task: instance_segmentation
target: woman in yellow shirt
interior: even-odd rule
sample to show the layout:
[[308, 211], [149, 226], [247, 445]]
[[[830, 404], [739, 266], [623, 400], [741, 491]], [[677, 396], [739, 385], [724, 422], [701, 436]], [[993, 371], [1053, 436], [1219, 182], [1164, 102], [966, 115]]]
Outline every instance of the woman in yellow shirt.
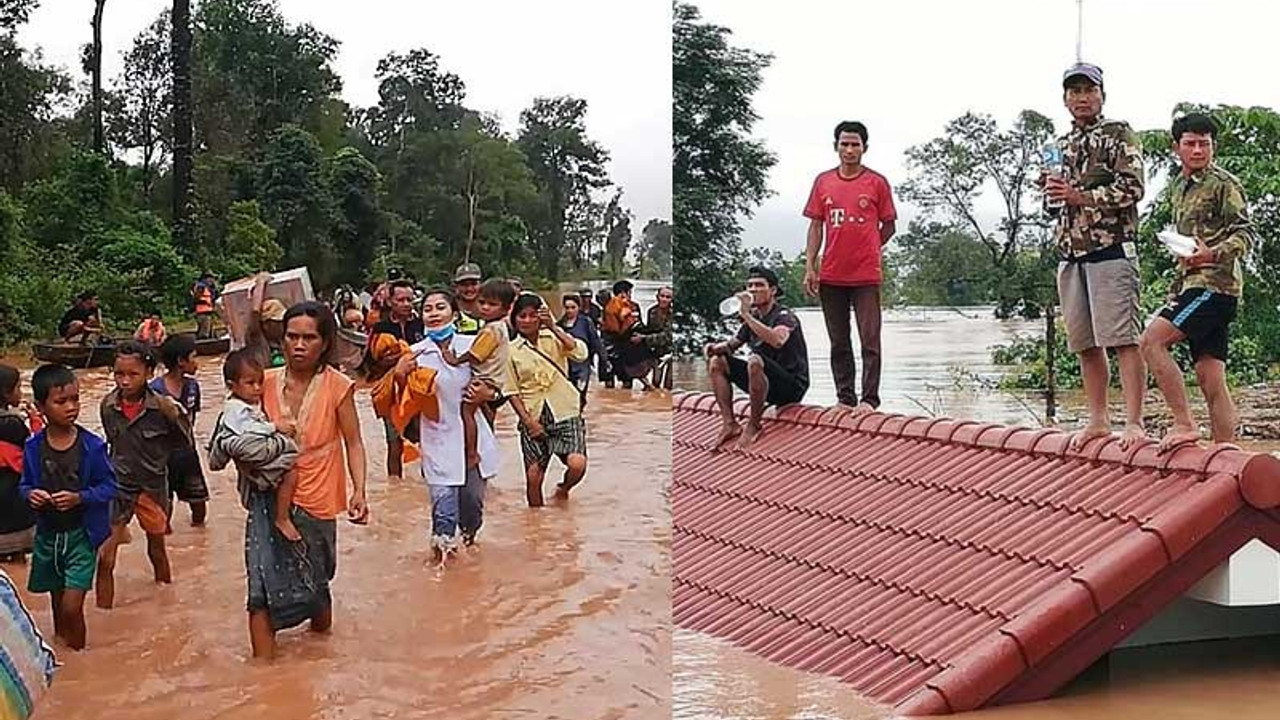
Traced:
[[510, 315], [518, 336], [511, 342], [506, 394], [520, 420], [521, 443], [527, 484], [527, 501], [530, 507], [543, 506], [542, 484], [552, 456], [558, 457], [567, 469], [557, 488], [556, 499], [567, 499], [569, 491], [582, 480], [587, 468], [586, 425], [581, 413], [579, 391], [568, 376], [568, 362], [584, 362], [588, 356], [587, 345], [558, 326], [540, 296], [522, 293], [515, 301]]

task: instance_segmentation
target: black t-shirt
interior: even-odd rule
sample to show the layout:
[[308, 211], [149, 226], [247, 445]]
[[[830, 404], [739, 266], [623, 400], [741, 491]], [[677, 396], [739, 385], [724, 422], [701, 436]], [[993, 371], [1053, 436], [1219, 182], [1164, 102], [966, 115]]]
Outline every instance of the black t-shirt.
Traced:
[[59, 324], [58, 328], [60, 336], [65, 337], [72, 322], [78, 321], [85, 322], [96, 317], [96, 311], [91, 310], [84, 308], [81, 304], [76, 304], [65, 312]]
[[[0, 533], [10, 533], [28, 529], [35, 523], [35, 515], [28, 503], [19, 493], [21, 471], [0, 463]], [[29, 435], [26, 421], [16, 411], [0, 408], [0, 442], [8, 443], [21, 451]]]
[[807, 388], [809, 381], [807, 347], [799, 320], [791, 310], [775, 302], [769, 311], [758, 319], [765, 325], [771, 328], [781, 326], [790, 327], [791, 333], [781, 348], [774, 348], [767, 344], [744, 323], [741, 327], [736, 337], [738, 341], [744, 344], [754, 353], [774, 361]]
[[390, 334], [411, 345], [419, 342], [425, 338], [425, 329], [421, 318], [413, 318], [403, 324], [388, 318], [375, 324], [372, 330], [372, 334]]
[[[46, 438], [41, 447], [42, 473], [40, 487], [51, 495], [61, 491], [81, 492], [82, 488], [79, 475], [81, 456], [81, 443], [78, 439], [71, 447], [64, 451], [55, 450]], [[82, 526], [83, 506], [78, 506], [68, 511], [61, 511], [49, 506], [41, 507], [40, 513], [46, 520], [50, 530], [62, 532], [75, 529]]]

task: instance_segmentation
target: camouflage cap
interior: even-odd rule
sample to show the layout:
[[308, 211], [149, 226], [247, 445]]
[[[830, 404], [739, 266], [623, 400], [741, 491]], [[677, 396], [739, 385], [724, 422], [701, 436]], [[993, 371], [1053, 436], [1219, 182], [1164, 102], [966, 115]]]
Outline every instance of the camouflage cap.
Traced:
[[464, 263], [456, 268], [453, 279], [455, 283], [474, 280], [477, 281], [481, 280], [483, 276], [480, 266], [474, 263]]
[[1063, 74], [1063, 87], [1066, 88], [1070, 80], [1077, 77], [1083, 77], [1098, 87], [1103, 87], [1103, 72], [1101, 68], [1095, 65], [1087, 63], [1076, 63], [1067, 69]]

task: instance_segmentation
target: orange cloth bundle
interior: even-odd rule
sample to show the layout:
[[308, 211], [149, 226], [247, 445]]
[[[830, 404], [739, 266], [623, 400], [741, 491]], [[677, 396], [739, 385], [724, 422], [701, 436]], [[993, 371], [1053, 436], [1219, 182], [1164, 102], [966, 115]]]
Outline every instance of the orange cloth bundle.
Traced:
[[[411, 371], [403, 384], [397, 385], [394, 372], [390, 370], [374, 381], [370, 388], [372, 403], [378, 417], [390, 420], [398, 432], [403, 434], [405, 428], [415, 416], [424, 415], [432, 420], [439, 420], [438, 400], [435, 393], [436, 370], [418, 367]], [[389, 334], [381, 333], [370, 339], [370, 353], [375, 365], [400, 357], [411, 350], [409, 345]]]
[[607, 334], [617, 336], [624, 334], [639, 322], [632, 303], [622, 296], [615, 296], [609, 301], [604, 310], [600, 329]]

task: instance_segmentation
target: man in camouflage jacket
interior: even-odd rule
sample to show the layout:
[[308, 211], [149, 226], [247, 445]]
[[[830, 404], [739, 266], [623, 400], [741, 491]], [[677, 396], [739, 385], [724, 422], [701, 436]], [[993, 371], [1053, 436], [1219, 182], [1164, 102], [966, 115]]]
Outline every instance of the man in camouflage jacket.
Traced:
[[1138, 344], [1142, 324], [1139, 307], [1139, 277], [1136, 244], [1138, 218], [1137, 205], [1145, 193], [1141, 149], [1137, 136], [1127, 123], [1101, 116], [1105, 96], [1101, 69], [1091, 64], [1076, 64], [1063, 74], [1064, 103], [1074, 119], [1070, 132], [1058, 141], [1063, 151], [1063, 174], [1043, 177], [1047, 212], [1056, 219], [1055, 235], [1060, 255], [1057, 282], [1070, 351], [1079, 355], [1089, 411], [1089, 424], [1072, 438], [1071, 447], [1078, 450], [1091, 439], [1112, 434], [1107, 399], [1109, 376], [1106, 349], [1115, 348], [1126, 409], [1126, 425], [1119, 444], [1123, 449], [1144, 436], [1141, 411], [1145, 389], [1145, 368]]
[[1199, 432], [1190, 412], [1182, 374], [1170, 353], [1170, 346], [1187, 339], [1199, 383], [1209, 408], [1213, 442], [1230, 442], [1235, 438], [1236, 412], [1227, 387], [1226, 374], [1229, 323], [1235, 318], [1242, 289], [1242, 261], [1252, 242], [1252, 230], [1240, 181], [1213, 162], [1216, 126], [1210, 117], [1194, 112], [1176, 120], [1172, 127], [1174, 150], [1181, 162], [1181, 171], [1170, 180], [1169, 194], [1177, 233], [1195, 238], [1196, 250], [1189, 256], [1178, 258], [1178, 276], [1169, 306], [1164, 307], [1142, 335], [1141, 349], [1173, 414], [1173, 425], [1161, 443], [1162, 452], [1199, 440]]

